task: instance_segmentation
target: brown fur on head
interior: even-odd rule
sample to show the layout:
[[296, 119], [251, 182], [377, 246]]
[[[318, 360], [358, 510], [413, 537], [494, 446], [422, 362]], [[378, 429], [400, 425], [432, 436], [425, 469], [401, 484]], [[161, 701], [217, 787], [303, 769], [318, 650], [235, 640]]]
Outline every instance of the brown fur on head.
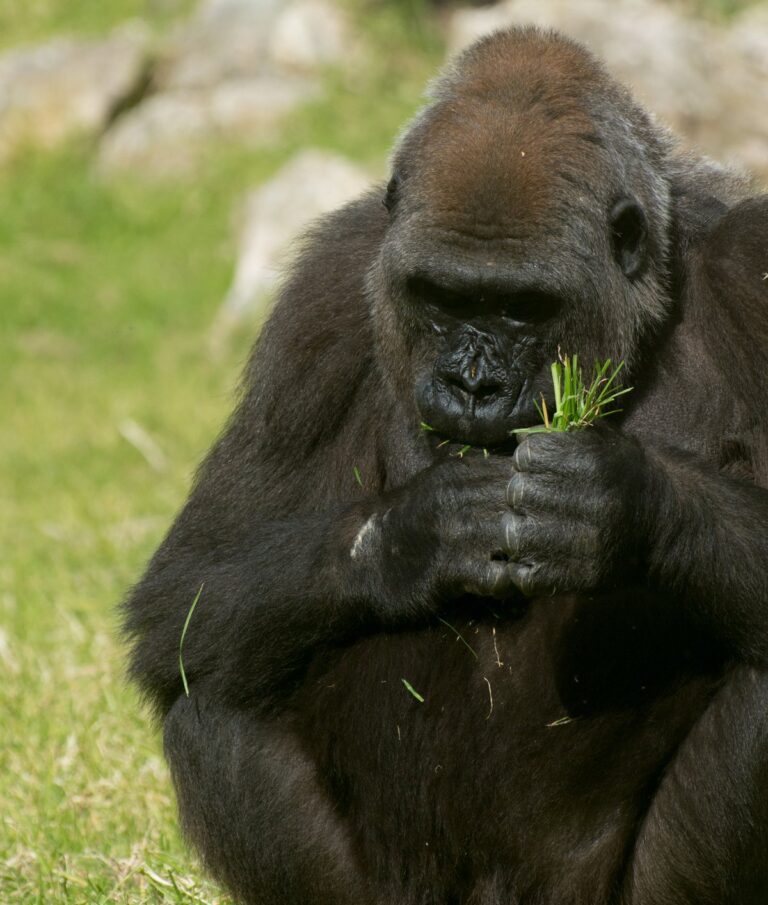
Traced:
[[[552, 32], [523, 28], [497, 33], [477, 43], [452, 63], [430, 91], [431, 102], [416, 118], [397, 147], [385, 203], [392, 217], [378, 266], [371, 279], [378, 338], [390, 361], [408, 361], [406, 370], [392, 375], [401, 393], [407, 388], [422, 419], [437, 421], [444, 432], [473, 443], [502, 443], [511, 428], [536, 418], [532, 399], [545, 388], [547, 369], [559, 346], [588, 360], [609, 357], [632, 362], [643, 335], [661, 319], [669, 306], [666, 295], [670, 194], [666, 169], [671, 142], [583, 47]], [[481, 362], [490, 376], [479, 390], [461, 376], [473, 363]]]

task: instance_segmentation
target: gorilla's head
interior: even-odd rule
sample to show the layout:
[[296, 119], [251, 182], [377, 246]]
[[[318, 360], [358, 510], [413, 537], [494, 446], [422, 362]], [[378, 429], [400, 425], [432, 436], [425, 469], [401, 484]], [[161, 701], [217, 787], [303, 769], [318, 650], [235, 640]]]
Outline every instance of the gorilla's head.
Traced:
[[444, 435], [473, 445], [492, 446], [507, 442], [511, 429], [538, 421], [533, 402], [551, 390], [548, 373], [559, 347], [590, 364], [596, 359], [626, 360], [629, 371], [642, 339], [665, 313], [670, 199], [664, 164], [670, 151], [666, 138], [585, 49], [555, 34], [522, 29], [495, 34], [464, 53], [433, 87], [430, 105], [417, 117], [397, 147], [384, 202], [390, 217], [385, 241], [370, 280], [380, 357], [401, 398], [412, 399], [420, 418]]

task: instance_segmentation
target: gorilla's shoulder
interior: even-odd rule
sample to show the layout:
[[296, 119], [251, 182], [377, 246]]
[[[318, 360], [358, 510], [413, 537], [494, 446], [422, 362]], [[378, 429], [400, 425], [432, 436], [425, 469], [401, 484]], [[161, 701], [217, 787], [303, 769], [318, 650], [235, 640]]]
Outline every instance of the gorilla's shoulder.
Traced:
[[343, 356], [335, 355], [336, 361], [354, 362], [355, 354], [364, 356], [372, 345], [366, 290], [367, 274], [379, 250], [387, 224], [387, 215], [382, 203], [384, 189], [374, 189], [365, 195], [315, 222], [298, 243], [297, 253], [284, 279], [275, 307], [254, 349], [251, 366], [258, 369], [260, 358], [286, 355], [285, 365], [294, 361], [303, 371], [322, 365], [323, 359], [341, 348], [346, 350]]
[[718, 271], [739, 278], [740, 283], [752, 277], [761, 284], [768, 295], [768, 286], [765, 279], [766, 263], [766, 247], [768, 243], [768, 193], [744, 200], [730, 208], [719, 220], [706, 239], [707, 254], [706, 258], [710, 271]]
[[374, 399], [377, 395], [374, 389], [378, 374], [374, 366], [374, 344], [366, 287], [367, 275], [379, 251], [387, 225], [387, 214], [382, 204], [383, 190], [370, 193], [316, 222], [301, 240], [298, 253], [285, 279], [274, 308], [254, 346], [244, 378], [244, 396], [240, 415], [250, 434], [261, 424], [273, 444], [315, 444], [318, 433], [331, 433], [347, 415], [356, 392], [363, 392]]
[[275, 319], [304, 323], [316, 321], [315, 325], [321, 332], [338, 327], [342, 329], [366, 315], [365, 284], [367, 273], [380, 247], [387, 224], [387, 215], [382, 203], [383, 190], [369, 193], [315, 222], [300, 240], [297, 254], [285, 280], [275, 312]]

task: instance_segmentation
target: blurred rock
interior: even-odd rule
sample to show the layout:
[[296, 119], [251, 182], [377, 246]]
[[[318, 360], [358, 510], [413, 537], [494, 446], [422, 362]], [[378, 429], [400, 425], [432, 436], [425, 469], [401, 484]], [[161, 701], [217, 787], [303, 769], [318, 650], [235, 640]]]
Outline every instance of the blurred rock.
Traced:
[[201, 151], [213, 141], [263, 142], [274, 136], [276, 127], [287, 113], [317, 94], [317, 87], [303, 78], [266, 76], [249, 79], [231, 80], [209, 88], [170, 91], [153, 96], [119, 119], [103, 138], [98, 157], [99, 170], [108, 173], [130, 169], [139, 170], [148, 176], [163, 177], [187, 173], [196, 166]]
[[89, 41], [59, 39], [39, 46], [11, 51], [0, 56], [0, 162], [27, 145], [52, 147], [77, 134], [96, 134], [105, 127], [113, 113], [125, 100], [139, 91], [146, 77], [149, 32], [138, 24], [119, 29], [103, 41]]
[[687, 16], [679, 5], [653, 0], [579, 0], [505, 0], [485, 9], [459, 9], [448, 18], [448, 43], [452, 52], [461, 49], [483, 34], [514, 24], [534, 24], [557, 29], [589, 46], [650, 110], [701, 151], [736, 165], [754, 169], [768, 177], [768, 106], [765, 102], [765, 88], [768, 71], [768, 16], [764, 8], [748, 11], [726, 28]]
[[195, 166], [201, 150], [215, 140], [259, 143], [271, 140], [279, 123], [299, 105], [318, 96], [320, 81], [312, 77], [316, 69], [342, 57], [348, 38], [347, 20], [331, 0], [297, 0], [288, 4], [281, 0], [204, 0], [193, 17], [170, 36], [154, 70], [152, 80], [153, 95], [118, 119], [103, 140], [98, 163], [103, 173], [132, 168], [157, 177], [189, 171]]
[[177, 30], [169, 40], [164, 56], [155, 73], [155, 81], [159, 91], [164, 91], [212, 88], [230, 79], [239, 80], [257, 77], [269, 69], [268, 46], [271, 34], [284, 3], [279, 0], [205, 0], [191, 19]]
[[232, 285], [225, 299], [212, 333], [214, 347], [263, 300], [274, 290], [281, 268], [294, 240], [312, 220], [339, 207], [362, 193], [370, 183], [370, 177], [361, 168], [340, 156], [317, 150], [307, 150], [298, 154], [281, 169], [272, 180], [250, 194], [245, 202], [244, 221], [239, 243], [239, 254]]
[[335, 5], [324, 0], [299, 0], [289, 4], [276, 21], [269, 43], [269, 54], [275, 65], [308, 69], [337, 62], [342, 59], [349, 37], [346, 19]]

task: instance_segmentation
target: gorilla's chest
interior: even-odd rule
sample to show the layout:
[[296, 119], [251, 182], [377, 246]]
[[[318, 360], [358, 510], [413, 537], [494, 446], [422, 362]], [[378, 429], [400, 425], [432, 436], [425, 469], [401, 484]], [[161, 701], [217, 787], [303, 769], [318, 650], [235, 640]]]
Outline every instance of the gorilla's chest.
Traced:
[[662, 771], [717, 687], [718, 657], [701, 642], [694, 642], [667, 617], [667, 603], [625, 591], [605, 598], [540, 600], [510, 619], [497, 604], [471, 600], [433, 628], [369, 637], [315, 665], [304, 704], [306, 741], [330, 783], [329, 791], [358, 841], [363, 859], [386, 850], [391, 878], [433, 872], [435, 884], [466, 871], [470, 885], [477, 881], [477, 852], [487, 853], [488, 868], [505, 874], [504, 888], [544, 889], [554, 876], [599, 883], [595, 870], [609, 884]]

